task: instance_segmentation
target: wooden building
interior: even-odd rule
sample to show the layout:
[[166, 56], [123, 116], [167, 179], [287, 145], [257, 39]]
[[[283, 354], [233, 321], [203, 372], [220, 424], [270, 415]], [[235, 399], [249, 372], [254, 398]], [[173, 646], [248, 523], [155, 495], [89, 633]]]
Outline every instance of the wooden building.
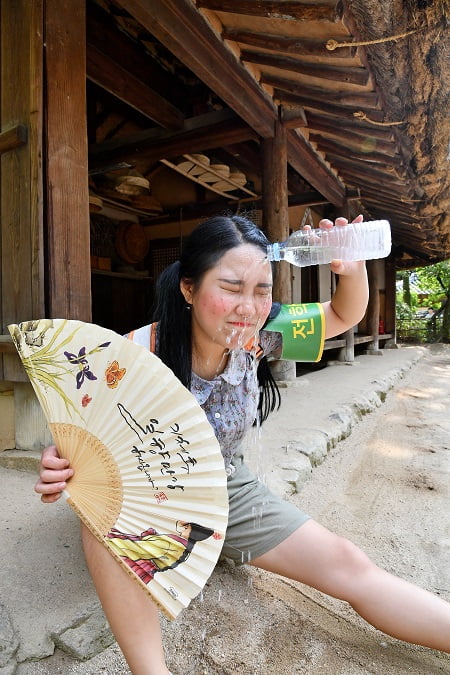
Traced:
[[[0, 0], [0, 257], [0, 448], [37, 446], [44, 441], [43, 423], [8, 335], [7, 324], [40, 317], [69, 317], [98, 323], [122, 332], [148, 321], [155, 279], [164, 267], [178, 257], [185, 236], [196, 222], [214, 213], [245, 211], [258, 221], [272, 240], [282, 240], [306, 222], [317, 223], [320, 218], [364, 213], [366, 219], [387, 218], [392, 224], [393, 250], [389, 260], [368, 263], [371, 295], [367, 316], [356, 331], [327, 346], [345, 348], [344, 358], [352, 358], [354, 344], [365, 343], [375, 352], [386, 334], [395, 335], [395, 269], [429, 264], [450, 257], [448, 142], [449, 138], [449, 12], [447, 0], [308, 0], [61, 0]], [[334, 283], [328, 268], [294, 269], [282, 263], [274, 297], [282, 301], [328, 299]], [[386, 333], [379, 336], [380, 318]]]

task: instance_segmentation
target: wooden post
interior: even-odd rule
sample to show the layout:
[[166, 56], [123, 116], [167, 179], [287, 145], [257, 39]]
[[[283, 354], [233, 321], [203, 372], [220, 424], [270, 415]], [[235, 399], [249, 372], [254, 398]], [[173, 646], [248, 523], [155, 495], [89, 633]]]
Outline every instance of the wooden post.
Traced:
[[344, 333], [346, 343], [344, 347], [339, 351], [338, 360], [344, 362], [350, 363], [355, 360], [354, 347], [355, 342], [354, 339], [354, 331], [353, 326]]
[[86, 104], [86, 48], [85, 3], [78, 0], [46, 0], [46, 86], [45, 95], [46, 115], [47, 203], [48, 225], [48, 283], [49, 317], [69, 318], [91, 321], [90, 234], [89, 219], [88, 162]]
[[371, 260], [367, 262], [369, 290], [369, 299], [367, 311], [367, 317], [368, 331], [373, 339], [369, 344], [368, 349], [368, 353], [375, 354], [382, 353], [379, 349], [379, 316], [380, 310], [379, 287], [377, 273], [377, 261]]
[[[0, 4], [0, 62], [1, 66], [0, 87], [1, 154], [0, 167], [0, 330], [2, 347], [6, 345], [7, 325], [44, 316], [44, 267], [43, 244], [42, 171], [42, 42], [43, 7], [42, 0], [3, 0]], [[15, 351], [0, 356], [0, 379], [19, 381], [28, 379]]]
[[[276, 122], [274, 138], [262, 139], [262, 157], [263, 165], [262, 169], [263, 185], [262, 203], [263, 207], [263, 228], [271, 242], [284, 241], [289, 235], [289, 222], [287, 176], [287, 158], [286, 131], [280, 122]], [[288, 263], [282, 262], [277, 265], [273, 294], [274, 300], [285, 303], [292, 302], [291, 277], [291, 269]]]
[[392, 334], [395, 342], [396, 340], [396, 272], [394, 263], [389, 260], [386, 260], [385, 265], [385, 287], [386, 291], [385, 300], [385, 328], [386, 332]]
[[[263, 227], [270, 241], [284, 241], [289, 235], [288, 189], [287, 182], [287, 153], [286, 130], [278, 120], [275, 124], [275, 137], [262, 140], [262, 157], [263, 165], [262, 169], [263, 181]], [[285, 262], [277, 263], [273, 294], [274, 300], [284, 303], [292, 302], [291, 266]], [[296, 362], [278, 361], [271, 364], [272, 373], [277, 380], [294, 380], [296, 376]]]

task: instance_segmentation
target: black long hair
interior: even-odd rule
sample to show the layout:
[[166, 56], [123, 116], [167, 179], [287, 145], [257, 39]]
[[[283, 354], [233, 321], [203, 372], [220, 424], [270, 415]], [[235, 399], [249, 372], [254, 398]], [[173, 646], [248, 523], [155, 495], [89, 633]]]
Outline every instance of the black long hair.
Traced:
[[[253, 244], [266, 253], [269, 242], [264, 233], [250, 220], [242, 216], [215, 216], [201, 223], [189, 236], [184, 244], [181, 259], [164, 270], [157, 282], [153, 321], [158, 321], [158, 355], [189, 390], [191, 382], [192, 356], [191, 314], [187, 307], [185, 299], [180, 289], [180, 279], [187, 279], [195, 286], [199, 285], [204, 275], [230, 250], [242, 244]], [[265, 357], [259, 363], [257, 372], [260, 389], [260, 398], [258, 410], [259, 418], [261, 422], [280, 404], [280, 394]]]

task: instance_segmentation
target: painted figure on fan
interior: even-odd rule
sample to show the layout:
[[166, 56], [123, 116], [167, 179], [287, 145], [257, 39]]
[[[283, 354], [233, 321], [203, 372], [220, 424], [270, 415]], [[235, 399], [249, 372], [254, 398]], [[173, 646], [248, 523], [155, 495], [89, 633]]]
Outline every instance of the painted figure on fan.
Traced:
[[178, 520], [175, 527], [177, 534], [159, 534], [154, 528], [149, 528], [138, 535], [124, 533], [114, 528], [107, 535], [109, 545], [136, 574], [145, 584], [149, 583], [157, 572], [162, 572], [176, 567], [187, 560], [196, 542], [205, 540], [214, 534], [214, 530], [195, 523]]

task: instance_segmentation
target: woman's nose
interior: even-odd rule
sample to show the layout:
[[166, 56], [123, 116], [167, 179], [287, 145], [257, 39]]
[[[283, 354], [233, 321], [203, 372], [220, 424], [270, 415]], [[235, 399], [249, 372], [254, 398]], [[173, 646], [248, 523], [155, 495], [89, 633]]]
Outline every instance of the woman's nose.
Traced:
[[237, 306], [237, 312], [242, 316], [252, 316], [255, 312], [255, 303], [253, 297], [247, 296], [241, 296], [241, 297]]

